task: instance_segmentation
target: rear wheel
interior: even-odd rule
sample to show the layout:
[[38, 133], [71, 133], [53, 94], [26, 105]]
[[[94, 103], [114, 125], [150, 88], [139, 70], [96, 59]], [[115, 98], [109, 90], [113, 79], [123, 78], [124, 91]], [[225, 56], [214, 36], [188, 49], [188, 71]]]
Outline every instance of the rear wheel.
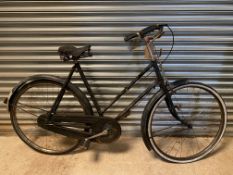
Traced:
[[149, 116], [147, 128], [147, 132], [152, 149], [162, 158], [170, 162], [183, 163], [193, 162], [202, 158], [212, 151], [222, 137], [226, 128], [227, 114], [225, 105], [222, 99], [218, 93], [210, 87], [200, 83], [185, 83], [187, 84], [180, 85], [174, 88], [170, 91], [171, 98], [179, 117], [192, 127], [183, 124], [172, 116], [167, 107], [166, 100], [166, 96], [164, 93], [159, 99], [155, 99], [147, 109], [149, 111], [148, 116]]
[[[16, 94], [10, 107], [10, 114], [12, 123], [15, 130], [19, 137], [29, 146], [35, 150], [43, 153], [54, 154], [63, 154], [71, 151], [77, 148], [79, 144], [79, 140], [61, 135], [47, 130], [42, 128], [37, 125], [37, 118], [43, 114], [47, 114], [50, 110], [62, 86], [62, 83], [56, 81], [46, 80], [40, 80], [28, 84], [22, 87], [20, 91]], [[91, 110], [86, 107], [81, 98], [83, 94], [77, 94], [72, 91], [68, 88], [66, 90], [62, 100], [57, 110], [57, 113], [72, 113], [76, 115], [82, 114], [91, 114]]]

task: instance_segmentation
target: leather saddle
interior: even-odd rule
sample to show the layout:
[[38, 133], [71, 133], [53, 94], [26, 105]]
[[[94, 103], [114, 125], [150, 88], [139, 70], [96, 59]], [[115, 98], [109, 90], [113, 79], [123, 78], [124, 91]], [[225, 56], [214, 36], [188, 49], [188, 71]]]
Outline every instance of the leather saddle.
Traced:
[[82, 57], [85, 57], [92, 56], [92, 53], [90, 52], [91, 48], [91, 45], [88, 45], [81, 47], [78, 48], [72, 45], [65, 45], [60, 47], [59, 46], [58, 52], [62, 60], [63, 59], [64, 61], [73, 60], [77, 60]]

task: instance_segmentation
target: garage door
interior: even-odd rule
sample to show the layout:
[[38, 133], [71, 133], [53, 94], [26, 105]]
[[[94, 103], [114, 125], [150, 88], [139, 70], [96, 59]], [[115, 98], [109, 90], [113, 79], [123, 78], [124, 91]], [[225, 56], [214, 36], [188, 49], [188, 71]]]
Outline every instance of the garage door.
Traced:
[[[102, 107], [106, 106], [127, 84], [136, 75], [147, 65], [148, 61], [143, 58], [143, 46], [138, 46], [135, 51], [131, 51], [129, 45], [123, 41], [124, 34], [139, 30], [144, 27], [156, 23], [165, 23], [170, 24], [175, 34], [175, 43], [174, 52], [164, 64], [165, 73], [170, 81], [182, 78], [188, 78], [206, 83], [214, 87], [223, 97], [226, 102], [229, 114], [228, 134], [232, 133], [233, 123], [233, 68], [233, 0], [170, 0], [134, 1], [128, 1], [4, 1], [0, 2], [0, 96], [1, 100], [0, 107], [0, 133], [5, 134], [13, 133], [6, 107], [2, 102], [12, 88], [24, 78], [31, 75], [47, 73], [65, 77], [73, 64], [65, 64], [60, 61], [57, 52], [59, 46], [65, 44], [72, 44], [79, 46], [86, 44], [91, 44], [94, 55], [93, 57], [82, 60], [82, 66], [89, 81]], [[143, 109], [151, 95], [149, 95], [133, 108], [129, 117], [122, 122], [124, 131], [130, 133], [138, 133], [140, 129], [140, 120]], [[122, 100], [109, 110], [108, 115], [114, 116], [144, 89], [146, 85], [153, 81], [153, 73], [135, 86]], [[163, 48], [165, 56], [171, 45], [169, 33], [166, 31], [166, 35], [159, 44]], [[76, 74], [73, 81], [83, 89], [83, 85]]]

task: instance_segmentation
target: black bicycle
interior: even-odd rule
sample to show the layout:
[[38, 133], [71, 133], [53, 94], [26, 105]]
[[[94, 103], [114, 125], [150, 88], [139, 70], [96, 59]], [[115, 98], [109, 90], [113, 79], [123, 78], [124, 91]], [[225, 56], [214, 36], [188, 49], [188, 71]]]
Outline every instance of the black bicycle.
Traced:
[[[144, 39], [150, 60], [148, 66], [131, 81], [128, 86], [123, 89], [106, 108], [102, 109], [98, 103], [79, 63], [80, 58], [91, 56], [91, 46], [89, 45], [79, 48], [70, 45], [66, 45], [59, 48], [59, 52], [60, 56], [63, 61], [73, 61], [74, 64], [67, 78], [64, 80], [58, 77], [50, 75], [37, 75], [29, 77], [19, 83], [12, 91], [10, 96], [7, 100], [12, 123], [15, 130], [19, 137], [28, 145], [35, 150], [43, 153], [52, 154], [64, 154], [76, 149], [88, 149], [90, 142], [107, 143], [113, 142], [121, 136], [121, 127], [118, 121], [125, 118], [129, 113], [131, 108], [142, 98], [158, 85], [159, 89], [151, 98], [145, 108], [143, 114], [141, 121], [141, 132], [143, 140], [148, 150], [153, 150], [161, 158], [171, 162], [184, 163], [195, 161], [202, 158], [211, 152], [223, 136], [226, 127], [227, 117], [226, 107], [222, 98], [213, 88], [202, 83], [194, 82], [187, 80], [180, 80], [170, 83], [165, 78], [161, 69], [162, 62], [160, 58], [160, 54], [153, 49], [153, 41], [161, 37], [164, 33], [164, 28], [167, 27], [173, 33], [168, 25], [153, 25], [144, 29], [139, 32], [126, 35], [125, 42], [135, 38]], [[156, 76], [153, 82], [135, 99], [121, 112], [115, 118], [105, 117], [105, 112], [140, 79], [151, 69], [155, 72]], [[82, 80], [87, 91], [87, 95], [78, 88], [78, 87], [71, 83], [72, 74], [76, 71], [79, 73]], [[174, 43], [174, 34], [173, 36], [173, 45]]]

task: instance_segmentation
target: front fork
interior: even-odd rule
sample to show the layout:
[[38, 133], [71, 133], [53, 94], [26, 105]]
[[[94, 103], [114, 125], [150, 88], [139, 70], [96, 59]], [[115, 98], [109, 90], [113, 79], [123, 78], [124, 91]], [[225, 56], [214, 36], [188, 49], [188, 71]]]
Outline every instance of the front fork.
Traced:
[[192, 127], [192, 125], [187, 122], [179, 117], [179, 116], [176, 110], [176, 107], [173, 102], [171, 98], [171, 96], [168, 91], [166, 94], [165, 100], [168, 108], [170, 112], [175, 119], [179, 121], [184, 125], [188, 127], [190, 130]]
[[153, 65], [155, 72], [156, 73], [160, 88], [165, 92], [166, 96], [165, 100], [168, 108], [173, 117], [177, 120], [181, 122], [181, 123], [189, 128], [192, 128], [192, 126], [185, 121], [180, 118], [176, 110], [176, 108], [173, 102], [170, 94], [169, 91], [167, 84], [167, 82], [164, 82], [164, 79], [162, 75], [159, 67], [157, 63], [157, 60], [159, 60], [159, 57], [153, 54], [153, 37], [145, 37], [144, 40], [146, 44], [146, 47], [149, 53], [151, 61]]
[[170, 112], [175, 119], [179, 121], [184, 125], [191, 129], [192, 127], [192, 125], [191, 125], [179, 116], [176, 110], [176, 108], [172, 100], [171, 95], [169, 92], [168, 83], [164, 81], [164, 79], [157, 64], [156, 59], [152, 61], [153, 66], [158, 79], [159, 85], [162, 90], [163, 90], [166, 95], [165, 99], [166, 103], [167, 106]]

